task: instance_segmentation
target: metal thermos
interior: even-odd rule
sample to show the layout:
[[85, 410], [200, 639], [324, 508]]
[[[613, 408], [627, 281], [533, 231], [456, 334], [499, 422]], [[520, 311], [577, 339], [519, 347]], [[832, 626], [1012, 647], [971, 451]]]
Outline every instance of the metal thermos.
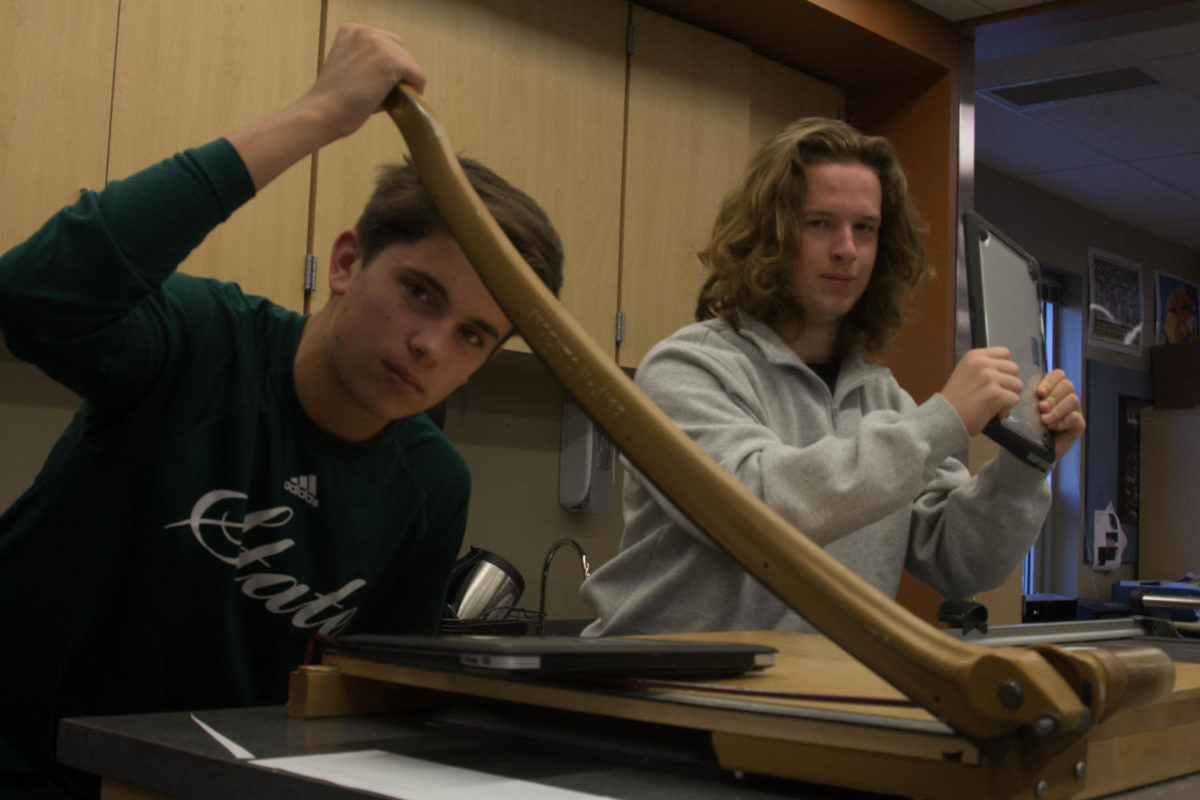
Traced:
[[447, 586], [446, 617], [461, 620], [476, 619], [503, 620], [522, 594], [525, 586], [523, 577], [515, 567], [497, 554], [472, 546], [468, 553], [458, 560], [452, 569]]

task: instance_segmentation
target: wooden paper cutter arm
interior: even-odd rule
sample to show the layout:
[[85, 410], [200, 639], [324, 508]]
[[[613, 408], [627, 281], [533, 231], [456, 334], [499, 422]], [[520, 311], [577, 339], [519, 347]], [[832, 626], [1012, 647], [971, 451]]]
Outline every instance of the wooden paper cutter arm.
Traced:
[[417, 171], [470, 262], [531, 348], [632, 462], [702, 529], [769, 588], [829, 638], [941, 720], [985, 749], [1004, 749], [1013, 736], [1046, 755], [1062, 748], [1121, 706], [1148, 702], [1171, 690], [1175, 666], [1163, 652], [1148, 647], [1120, 651], [1068, 650], [1050, 644], [1029, 648], [986, 648], [948, 637], [871, 586], [799, 532], [719, 466], [654, 405], [580, 327], [523, 261], [469, 184], [449, 143], [417, 93], [400, 85], [383, 104], [409, 146]]

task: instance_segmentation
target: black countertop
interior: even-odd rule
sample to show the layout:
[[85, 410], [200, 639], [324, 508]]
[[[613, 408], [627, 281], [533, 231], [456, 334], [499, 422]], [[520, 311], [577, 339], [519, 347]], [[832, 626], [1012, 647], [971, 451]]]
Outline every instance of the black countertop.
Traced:
[[[179, 713], [67, 719], [60, 726], [59, 759], [69, 766], [181, 800], [203, 800], [220, 797], [302, 800], [342, 800], [378, 796], [274, 770], [237, 758], [200, 726], [197, 719], [250, 752], [257, 759], [377, 749], [449, 767], [458, 767], [562, 789], [627, 800], [770, 800], [782, 798], [817, 800], [883, 798], [878, 795], [731, 773], [712, 764], [706, 752], [706, 737], [644, 724], [613, 730], [550, 716], [527, 720], [529, 730], [536, 727], [542, 735], [537, 740], [494, 720], [484, 709], [417, 715], [336, 718], [307, 720], [289, 718], [281, 706]], [[1200, 774], [1113, 795], [1128, 800], [1191, 800], [1200, 796]]]
[[[256, 759], [378, 749], [451, 767], [474, 770], [560, 789], [631, 800], [739, 800], [881, 798], [885, 796], [750, 776], [738, 776], [707, 763], [697, 748], [703, 735], [691, 742], [679, 742], [679, 730], [671, 729], [672, 740], [656, 740], [659, 726], [645, 726], [600, 750], [593, 746], [596, 738], [585, 731], [556, 737], [556, 742], [530, 740], [510, 731], [470, 730], [452, 716], [364, 716], [308, 720], [289, 718], [283, 706], [197, 712], [193, 716], [253, 754]], [[190, 713], [175, 713], [67, 719], [60, 724], [59, 759], [67, 765], [181, 800], [202, 800], [215, 797], [312, 800], [346, 800], [376, 795], [282, 772], [237, 759], [198, 724]], [[486, 715], [468, 724], [487, 727]]]

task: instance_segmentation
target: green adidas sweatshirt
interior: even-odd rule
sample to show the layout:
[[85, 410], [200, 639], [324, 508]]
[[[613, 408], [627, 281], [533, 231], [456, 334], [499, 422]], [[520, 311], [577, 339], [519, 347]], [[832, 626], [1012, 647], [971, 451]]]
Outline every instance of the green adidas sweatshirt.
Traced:
[[10, 350], [86, 398], [32, 485], [0, 519], [0, 624], [8, 639], [0, 657], [0, 794], [41, 797], [94, 792], [94, 784], [54, 766], [55, 723], [60, 717], [283, 703], [289, 671], [301, 663], [310, 636], [355, 631], [433, 633], [441, 614], [445, 582], [464, 530], [470, 479], [463, 458], [423, 414], [395, 422], [373, 441], [352, 445], [329, 436], [306, 417], [295, 393], [291, 368], [305, 317], [241, 292], [237, 286], [174, 273], [175, 266], [255, 190], [233, 146], [218, 139], [81, 198], [0, 259], [0, 325]]

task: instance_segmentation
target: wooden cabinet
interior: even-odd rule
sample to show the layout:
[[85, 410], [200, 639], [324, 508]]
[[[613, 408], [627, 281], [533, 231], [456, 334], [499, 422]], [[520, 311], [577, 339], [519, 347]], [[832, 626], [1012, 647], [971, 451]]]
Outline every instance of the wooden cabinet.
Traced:
[[751, 50], [747, 47], [635, 5], [633, 12], [635, 52], [630, 62], [625, 202], [620, 304], [625, 316], [625, 336], [620, 348], [620, 364], [634, 368], [651, 346], [693, 318], [696, 294], [704, 273], [696, 254], [705, 243], [721, 198], [735, 183], [748, 149], [750, 109], [748, 94]]
[[630, 62], [626, 157], [626, 181], [620, 305], [625, 317], [625, 336], [619, 351], [619, 364], [635, 368], [650, 347], [693, 319], [697, 295], [706, 273], [696, 254], [705, 246], [721, 199], [736, 186], [751, 153], [788, 122], [805, 115], [838, 116], [843, 100], [841, 90], [758, 55], [747, 46], [635, 5], [632, 14], [634, 50]]
[[788, 124], [803, 117], [815, 117], [844, 118], [845, 92], [839, 87], [820, 80], [756, 53], [752, 56], [750, 70], [751, 77], [749, 89], [750, 109], [749, 158], [763, 144]]
[[[619, 362], [633, 368], [652, 345], [690, 320], [703, 272], [695, 254], [706, 240], [718, 202], [733, 186], [751, 149], [793, 117], [811, 113], [837, 115], [842, 91], [754, 54], [747, 46], [620, 0], [567, 3], [546, 0], [330, 0], [323, 28], [321, 0], [192, 3], [133, 0], [104, 2], [5, 0], [13, 25], [5, 25], [3, 95], [17, 112], [0, 118], [6, 142], [3, 179], [5, 198], [35, 196], [0, 222], [4, 243], [11, 245], [86, 185], [98, 188], [182, 149], [217, 138], [298, 97], [315, 77], [322, 44], [344, 21], [357, 20], [399, 32], [430, 75], [426, 97], [458, 151], [480, 159], [540, 201], [562, 235], [566, 256], [563, 303], [600, 345], [617, 357], [616, 311], [622, 310], [627, 324]], [[381, 115], [359, 132], [292, 167], [214, 233], [181, 267], [188, 272], [230, 280], [293, 309], [302, 309], [305, 254], [316, 255], [318, 270], [312, 309], [328, 299], [326, 262], [335, 235], [353, 225], [371, 189], [378, 164], [402, 158], [406, 148], [391, 122]], [[637, 45], [627, 70], [627, 29], [632, 19]]]
[[[189, 146], [205, 143], [294, 99], [310, 85], [316, 73], [321, 0], [268, 0], [196, 3], [143, 0], [0, 0], [0, 193], [5, 211], [0, 217], [0, 248], [6, 249], [24, 238], [60, 207], [74, 202], [81, 188], [101, 189], [108, 180], [121, 178]], [[266, 295], [296, 310], [302, 307], [309, 171], [307, 162], [294, 167], [219, 230], [181, 267], [184, 271], [238, 281], [247, 292]]]
[[114, 53], [116, 49], [118, 0], [0, 0], [0, 208], [0, 253], [23, 240], [58, 209], [75, 201], [81, 188], [100, 188], [104, 185]]
[[[157, 0], [122, 0], [113, 94], [109, 177], [119, 179], [184, 148], [208, 142], [287, 104], [305, 92], [316, 76], [321, 7], [321, 0], [256, 0], [252, 2], [161, 2]], [[302, 307], [309, 199], [310, 165], [308, 159], [296, 164], [211, 235], [183, 266], [183, 271], [238, 282], [247, 293], [264, 295], [295, 310]]]
[[[566, 256], [563, 304], [606, 351], [616, 353], [616, 311], [625, 312], [625, 340], [620, 349], [620, 364], [634, 367], [650, 346], [690, 320], [702, 272], [694, 253], [705, 241], [720, 197], [734, 185], [750, 149], [788, 121], [804, 114], [836, 115], [843, 102], [841, 90], [754, 54], [748, 47], [618, 0], [570, 4], [545, 0], [411, 0], [401, 3], [378, 0], [332, 0], [326, 30], [331, 31], [350, 19], [398, 31], [431, 78], [425, 96], [457, 151], [488, 164], [540, 202], [562, 235]], [[351, 226], [371, 190], [376, 165], [403, 157], [404, 143], [389, 120], [379, 117], [353, 137], [325, 148], [318, 156], [314, 219], [314, 252], [322, 264], [336, 235]], [[626, 92], [626, 28], [631, 12], [635, 43]], [[323, 279], [318, 284], [315, 309], [329, 296]]]
[[[563, 238], [566, 259], [561, 300], [595, 340], [610, 353], [615, 352], [615, 332], [625, 68], [626, 3], [614, 0], [565, 3], [554, 0], [489, 0], [485, 2], [411, 0], [401, 3], [376, 0], [334, 0], [329, 5], [328, 31], [351, 19], [399, 32], [429, 76], [425, 97], [457, 152], [480, 160], [539, 201]], [[318, 155], [315, 248], [324, 261], [335, 236], [354, 222], [371, 189], [377, 164], [401, 159], [407, 149], [391, 121], [380, 116], [353, 137], [329, 146]]]
[[[0, 253], [29, 237], [53, 212], [76, 201], [81, 188], [102, 188], [105, 178], [113, 60], [116, 47], [118, 0], [0, 0]], [[79, 399], [28, 364], [18, 362], [7, 352], [0, 335], [0, 491], [0, 511], [4, 510], [28, 487], [56, 439], [72, 418]]]
[[1187, 572], [1200, 573], [1200, 495], [1196, 491], [1197, 476], [1200, 472], [1200, 409], [1148, 410], [1142, 413], [1140, 426], [1138, 578], [1142, 580], [1178, 580]]

